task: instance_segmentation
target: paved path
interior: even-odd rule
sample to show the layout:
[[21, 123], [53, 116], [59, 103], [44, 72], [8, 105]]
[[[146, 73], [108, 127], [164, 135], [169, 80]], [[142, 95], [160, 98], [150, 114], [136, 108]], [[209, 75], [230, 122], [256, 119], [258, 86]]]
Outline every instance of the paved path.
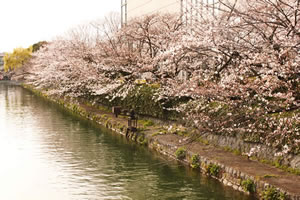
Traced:
[[[257, 161], [249, 160], [244, 156], [233, 155], [233, 153], [225, 151], [222, 149], [214, 147], [209, 145], [205, 145], [201, 143], [193, 142], [194, 143], [184, 145], [186, 149], [194, 153], [206, 158], [217, 162], [227, 167], [233, 168], [237, 171], [241, 172], [256, 179], [258, 179], [269, 184], [278, 188], [281, 188], [294, 196], [300, 196], [300, 176], [289, 173], [275, 167], [265, 164], [261, 163]], [[176, 135], [161, 135], [159, 140], [169, 145], [179, 146], [182, 145], [179, 140], [183, 139]]]
[[[216, 161], [221, 164], [227, 167], [234, 168], [235, 170], [243, 173], [254, 178], [254, 179], [262, 181], [278, 188], [281, 188], [287, 192], [291, 194], [300, 198], [300, 176], [285, 172], [272, 166], [258, 162], [259, 161], [248, 160], [245, 156], [241, 156], [235, 155], [220, 148], [217, 148], [213, 146], [207, 145], [197, 142], [192, 142], [184, 145], [188, 150], [192, 152], [208, 159]], [[183, 138], [177, 135], [171, 134], [161, 135], [155, 136], [161, 143], [165, 143], [166, 145], [177, 146], [183, 146], [182, 142]], [[101, 115], [105, 114], [107, 115], [116, 122], [125, 125], [127, 124], [127, 118], [122, 117], [116, 118], [109, 112], [101, 110], [96, 110], [90, 106], [82, 105], [85, 109], [92, 113], [97, 115]], [[145, 133], [151, 135], [159, 130], [159, 127], [155, 127], [150, 127]]]

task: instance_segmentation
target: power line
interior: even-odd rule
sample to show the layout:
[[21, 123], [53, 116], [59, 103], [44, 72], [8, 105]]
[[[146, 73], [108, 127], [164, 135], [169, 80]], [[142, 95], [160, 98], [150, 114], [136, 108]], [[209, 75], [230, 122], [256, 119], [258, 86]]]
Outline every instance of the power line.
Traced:
[[[145, 13], [142, 15], [152, 14], [166, 8], [176, 4], [178, 3], [179, 5], [180, 1], [181, 0], [175, 0], [175, 2], [169, 4], [159, 8], [152, 11], [147, 12], [149, 13]], [[126, 12], [130, 13], [132, 11], [142, 7], [148, 4], [154, 0], [150, 0], [148, 1], [143, 4], [131, 9]], [[180, 10], [177, 11], [180, 12]]]
[[150, 0], [148, 1], [143, 4], [131, 9], [132, 10], [128, 10], [128, 12], [135, 10], [148, 4], [153, 0]]
[[[154, 13], [159, 11], [165, 8], [169, 7], [178, 3], [180, 3], [180, 1], [178, 0], [174, 0], [176, 1], [172, 3], [165, 6], [159, 8], [149, 13]], [[179, 9], [178, 13], [180, 11]]]
[[[163, 6], [143, 14], [142, 15], [152, 14], [160, 11], [176, 4], [179, 4], [177, 12], [175, 9], [175, 12], [181, 13], [183, 20], [186, 20], [187, 25], [189, 20], [191, 24], [192, 24], [194, 20], [198, 20], [196, 19], [200, 17], [201, 13], [202, 15], [204, 4], [207, 10], [212, 9], [211, 12], [215, 15], [216, 4], [220, 4], [218, 0], [174, 0], [174, 2]], [[127, 21], [127, 14], [129, 14], [133, 11], [148, 5], [149, 3], [153, 2], [153, 0], [149, 0], [144, 3], [133, 8], [129, 10], [127, 9], [128, 7], [128, 2], [126, 1], [125, 15], [123, 20]]]

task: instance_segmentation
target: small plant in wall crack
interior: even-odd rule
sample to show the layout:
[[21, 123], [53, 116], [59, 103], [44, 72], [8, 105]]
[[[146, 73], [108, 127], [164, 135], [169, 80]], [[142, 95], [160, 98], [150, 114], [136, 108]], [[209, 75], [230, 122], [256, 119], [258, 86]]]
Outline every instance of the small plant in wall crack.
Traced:
[[212, 163], [208, 165], [206, 169], [207, 173], [211, 176], [218, 177], [220, 172], [220, 166], [219, 166], [215, 164], [212, 164]]
[[147, 145], [147, 141], [148, 142], [144, 135], [141, 135], [137, 137], [137, 140], [139, 144], [143, 145]]
[[200, 167], [199, 160], [200, 162], [199, 156], [200, 155], [196, 154], [192, 156], [191, 159], [191, 167], [194, 169], [198, 169]]
[[255, 193], [256, 191], [256, 186], [253, 180], [249, 179], [245, 180], [244, 179], [241, 183], [242, 186], [244, 190], [249, 192], [250, 193]]
[[287, 200], [287, 197], [285, 193], [278, 191], [275, 187], [271, 186], [268, 187], [262, 192], [261, 197], [263, 200]]
[[186, 158], [186, 149], [182, 147], [181, 147], [177, 149], [175, 153], [176, 158], [180, 160], [182, 160]]

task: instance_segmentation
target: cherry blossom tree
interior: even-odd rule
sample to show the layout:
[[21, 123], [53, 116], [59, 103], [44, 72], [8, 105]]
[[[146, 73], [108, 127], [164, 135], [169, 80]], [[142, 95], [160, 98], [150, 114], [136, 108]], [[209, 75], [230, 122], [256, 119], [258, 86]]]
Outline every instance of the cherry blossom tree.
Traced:
[[299, 84], [300, 76], [300, 5], [299, 0], [244, 0], [243, 6], [221, 0], [218, 14], [206, 12], [204, 17], [203, 9], [198, 8], [192, 24], [185, 24], [181, 16], [166, 14], [155, 14], [134, 19], [121, 29], [117, 17], [112, 15], [104, 21], [95, 21], [75, 29], [66, 37], [52, 41], [34, 53], [28, 68], [30, 75], [26, 77], [28, 83], [47, 90], [50, 95], [68, 96], [74, 98], [83, 98], [109, 105], [125, 100], [134, 91], [138, 91], [141, 86], [150, 87], [154, 90], [152, 101], [166, 112], [174, 112], [183, 118], [186, 124], [198, 128], [203, 133], [236, 136], [242, 137], [246, 141], [256, 142], [277, 148], [281, 152], [298, 154], [300, 150], [300, 131], [299, 124], [300, 88]]

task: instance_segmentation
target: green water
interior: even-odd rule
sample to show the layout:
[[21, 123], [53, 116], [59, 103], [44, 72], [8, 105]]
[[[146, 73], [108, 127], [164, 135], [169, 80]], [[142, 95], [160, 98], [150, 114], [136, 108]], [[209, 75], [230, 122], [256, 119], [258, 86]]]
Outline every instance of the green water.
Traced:
[[98, 200], [129, 199], [144, 200], [153, 199], [157, 200], [196, 199], [218, 200], [229, 199], [250, 199], [250, 198], [230, 188], [222, 186], [219, 182], [201, 175], [175, 162], [154, 153], [143, 147], [131, 143], [121, 136], [100, 128], [88, 122], [76, 118], [55, 105], [45, 101], [20, 87], [7, 82], [0, 82], [0, 200]]

